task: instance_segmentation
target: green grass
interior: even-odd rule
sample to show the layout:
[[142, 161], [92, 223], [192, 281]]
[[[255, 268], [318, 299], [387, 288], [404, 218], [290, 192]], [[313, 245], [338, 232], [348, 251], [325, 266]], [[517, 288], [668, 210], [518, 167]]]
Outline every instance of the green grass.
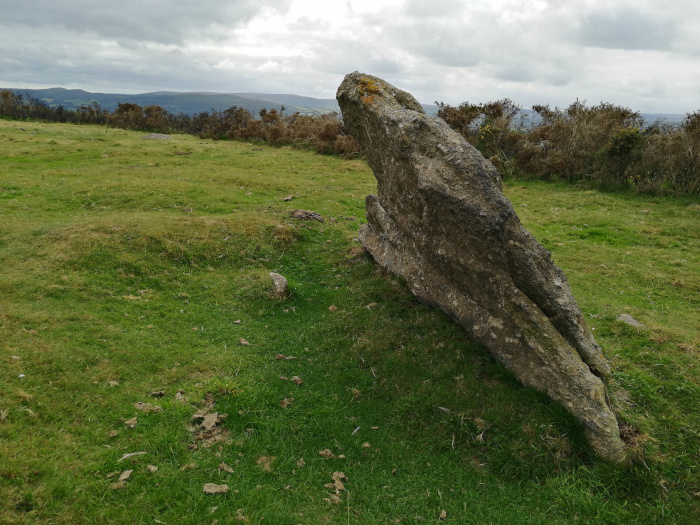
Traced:
[[[451, 523], [693, 523], [700, 520], [698, 314], [700, 303], [700, 202], [588, 191], [550, 183], [511, 181], [505, 187], [525, 225], [547, 247], [563, 270], [613, 368], [622, 420], [641, 433], [633, 439], [640, 459], [629, 467], [606, 464], [592, 456], [575, 421], [561, 408], [519, 383], [445, 316], [417, 302], [399, 279], [381, 272], [361, 250], [355, 235], [364, 218], [364, 196], [375, 191], [375, 180], [364, 162], [236, 142], [208, 142], [182, 135], [171, 141], [142, 141], [142, 134], [98, 127], [0, 121], [0, 523], [170, 523], [269, 523], [274, 524], [437, 523], [442, 509]], [[288, 277], [292, 294], [284, 303], [272, 298], [271, 270]], [[225, 415], [207, 437], [192, 416], [202, 408]], [[324, 223], [291, 219], [289, 209], [310, 209], [324, 215]], [[638, 331], [614, 320], [627, 312], [650, 328]], [[335, 471], [344, 472], [346, 492], [327, 488]], [[227, 494], [204, 495], [204, 483], [228, 484]], [[138, 401], [160, 405], [162, 411], [146, 413], [135, 408]], [[134, 470], [121, 489], [111, 488], [124, 470]], [[326, 460], [318, 454], [326, 448], [336, 457]], [[123, 454], [146, 452], [121, 461]]]

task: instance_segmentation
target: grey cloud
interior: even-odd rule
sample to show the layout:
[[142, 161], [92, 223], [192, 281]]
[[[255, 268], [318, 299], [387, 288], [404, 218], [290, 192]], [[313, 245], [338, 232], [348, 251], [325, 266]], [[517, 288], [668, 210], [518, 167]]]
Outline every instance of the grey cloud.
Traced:
[[17, 27], [0, 33], [0, 47], [3, 51], [3, 56], [12, 60], [0, 63], [1, 75], [5, 81], [57, 85], [81, 85], [96, 88], [104, 85], [106, 90], [115, 85], [125, 90], [140, 90], [145, 86], [162, 89], [184, 82], [194, 83], [202, 78], [199, 72], [201, 66], [190, 58], [170, 49], [148, 49], [143, 46], [126, 47], [102, 42], [96, 39], [50, 29], [38, 33], [31, 38], [26, 38], [26, 33]]
[[397, 43], [404, 49], [412, 54], [429, 60], [437, 64], [452, 67], [469, 67], [478, 64], [481, 53], [479, 49], [480, 45], [470, 28], [457, 26], [440, 22], [430, 23], [417, 23], [411, 22], [393, 26], [387, 30], [390, 40]]
[[103, 38], [157, 42], [167, 44], [181, 44], [189, 38], [211, 38], [226, 30], [249, 21], [264, 7], [286, 10], [292, 0], [274, 0], [266, 2], [264, 6], [255, 0], [227, 0], [220, 2], [200, 2], [180, 0], [121, 0], [113, 2], [97, 2], [93, 0], [34, 0], [30, 2], [16, 2], [11, 9], [5, 9], [0, 20], [0, 28], [21, 25], [37, 31], [52, 27], [75, 33], [96, 35]]
[[586, 46], [613, 49], [640, 50], [666, 50], [670, 49], [676, 30], [674, 23], [653, 18], [632, 10], [622, 10], [610, 13], [595, 12], [586, 17], [578, 32], [578, 41]]

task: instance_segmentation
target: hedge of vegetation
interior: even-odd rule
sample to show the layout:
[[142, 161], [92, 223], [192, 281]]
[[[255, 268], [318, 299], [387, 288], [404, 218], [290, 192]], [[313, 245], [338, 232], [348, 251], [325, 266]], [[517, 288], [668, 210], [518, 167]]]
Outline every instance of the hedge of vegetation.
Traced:
[[[578, 101], [563, 109], [542, 105], [533, 106], [534, 116], [529, 117], [510, 98], [478, 104], [463, 103], [456, 107], [438, 102], [438, 115], [494, 163], [504, 176], [520, 176], [544, 179], [563, 179], [575, 183], [587, 181], [605, 186], [630, 186], [643, 193], [700, 194], [700, 111], [688, 113], [679, 126], [662, 122], [646, 123], [638, 111], [606, 103], [590, 106]], [[299, 113], [285, 115], [283, 110], [261, 110], [258, 118], [246, 109], [233, 106], [227, 110], [175, 115], [156, 105], [144, 107], [130, 103], [122, 103], [111, 113], [95, 103], [71, 111], [59, 106], [54, 108], [34, 98], [7, 90], [0, 92], [0, 117], [89, 124], [100, 124], [127, 129], [166, 133], [188, 133], [204, 138], [257, 141], [275, 145], [291, 145], [324, 153], [350, 156], [358, 154], [358, 143], [345, 132], [342, 121], [336, 113], [310, 117]]]
[[463, 103], [456, 107], [440, 103], [438, 115], [476, 147], [499, 168], [504, 175], [518, 175], [544, 179], [560, 178], [574, 183], [585, 180], [598, 182], [602, 185], [632, 186], [640, 191], [656, 193], [700, 194], [700, 111], [689, 113], [678, 126], [657, 121], [651, 124], [645, 123], [640, 113], [626, 108], [605, 103], [590, 107], [578, 101], [563, 109], [541, 105], [533, 106], [534, 116], [526, 117], [519, 106], [508, 98], [484, 104]]
[[66, 123], [87, 124], [101, 124], [125, 129], [164, 133], [183, 133], [196, 135], [201, 138], [243, 140], [267, 143], [273, 145], [291, 145], [324, 153], [352, 156], [358, 153], [358, 144], [353, 138], [345, 133], [342, 122], [336, 114], [309, 116], [299, 114], [285, 115], [282, 111], [261, 109], [258, 119], [246, 109], [235, 106], [223, 111], [202, 112], [193, 115], [173, 114], [157, 105], [143, 107], [132, 103], [121, 103], [112, 113], [95, 103], [71, 111], [59, 106], [54, 108], [35, 98], [6, 90], [0, 93], [0, 117], [22, 120], [33, 119]]

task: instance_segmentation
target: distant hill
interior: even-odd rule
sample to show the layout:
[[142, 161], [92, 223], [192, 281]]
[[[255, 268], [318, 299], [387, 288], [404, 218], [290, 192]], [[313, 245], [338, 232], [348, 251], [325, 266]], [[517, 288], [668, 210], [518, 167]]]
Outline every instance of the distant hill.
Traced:
[[289, 94], [275, 94], [253, 93], [233, 93], [232, 95], [244, 98], [264, 101], [283, 106], [292, 114], [297, 110], [307, 110], [312, 109], [321, 112], [339, 112], [339, 108], [335, 99], [320, 99], [304, 96]]
[[94, 93], [76, 89], [51, 88], [49, 89], [11, 89], [17, 93], [27, 93], [34, 98], [42, 101], [52, 107], [62, 106], [69, 110], [74, 110], [81, 106], [97, 102], [102, 108], [112, 111], [116, 109], [119, 103], [133, 103], [142, 106], [157, 105], [174, 114], [184, 113], [189, 115], [214, 110], [221, 111], [234, 106], [242, 107], [257, 115], [261, 109], [281, 109], [281, 104], [232, 94], [206, 93], [157, 92], [138, 94], [116, 94]]
[[[317, 115], [334, 112], [341, 113], [335, 99], [321, 99], [291, 94], [237, 93], [185, 92], [152, 92], [140, 94], [116, 94], [94, 93], [78, 89], [51, 88], [47, 89], [10, 89], [10, 91], [23, 94], [28, 94], [52, 107], [62, 106], [69, 111], [96, 102], [103, 108], [112, 111], [116, 109], [119, 103], [133, 103], [142, 106], [157, 105], [174, 114], [183, 113], [189, 115], [215, 110], [222, 111], [233, 106], [242, 107], [257, 116], [261, 109], [271, 110], [285, 108], [285, 114], [292, 114], [296, 112], [307, 115]], [[437, 105], [423, 105], [427, 113], [433, 117], [437, 112]]]
[[[65, 109], [74, 110], [81, 106], [97, 102], [102, 108], [112, 111], [116, 109], [119, 103], [133, 103], [142, 106], [157, 105], [174, 114], [183, 113], [189, 115], [215, 110], [222, 111], [233, 106], [243, 107], [257, 117], [261, 109], [271, 110], [285, 108], [285, 114], [292, 114], [296, 112], [307, 115], [317, 115], [340, 111], [335, 99], [321, 99], [291, 94], [238, 93], [184, 92], [152, 92], [140, 94], [116, 94], [94, 93], [78, 89], [51, 88], [47, 89], [10, 89], [10, 91], [29, 95], [53, 107], [62, 105]], [[649, 126], [657, 120], [674, 125], [679, 124], [686, 114], [643, 113], [642, 117]], [[421, 104], [430, 117], [437, 115], [438, 107], [433, 104]], [[522, 109], [526, 122], [537, 122], [537, 118], [532, 110]]]

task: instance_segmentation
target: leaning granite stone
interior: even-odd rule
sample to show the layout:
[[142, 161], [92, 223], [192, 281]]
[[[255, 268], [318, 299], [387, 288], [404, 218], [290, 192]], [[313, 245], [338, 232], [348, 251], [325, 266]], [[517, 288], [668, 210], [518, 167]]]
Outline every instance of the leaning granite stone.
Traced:
[[562, 271], [553, 263], [549, 254], [521, 224], [509, 200], [503, 194], [499, 172], [443, 120], [429, 118], [411, 95], [378, 78], [356, 72], [346, 76], [336, 93], [347, 131], [358, 140], [378, 182], [378, 194], [366, 197], [367, 224], [360, 231], [359, 239], [380, 266], [403, 277], [414, 294], [423, 301], [441, 309], [462, 325], [523, 383], [544, 392], [567, 408], [583, 425], [592, 448], [600, 456], [617, 462], [625, 459], [625, 447], [620, 437], [617, 420], [607, 403], [605, 381], [611, 370], [590, 332]]

